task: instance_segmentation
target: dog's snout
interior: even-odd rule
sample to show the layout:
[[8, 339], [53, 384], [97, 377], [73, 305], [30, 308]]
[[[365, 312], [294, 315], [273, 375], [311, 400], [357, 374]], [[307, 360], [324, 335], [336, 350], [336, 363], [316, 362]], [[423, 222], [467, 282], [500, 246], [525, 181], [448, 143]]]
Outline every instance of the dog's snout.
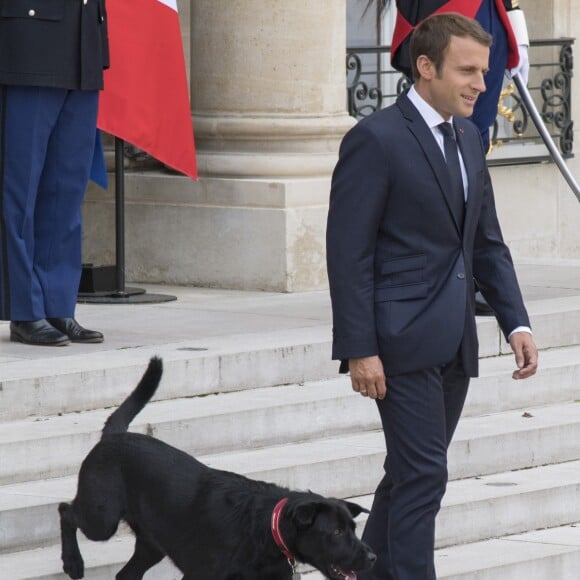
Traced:
[[366, 556], [369, 563], [372, 567], [374, 565], [377, 559], [377, 558], [376, 554], [370, 551], [368, 551]]

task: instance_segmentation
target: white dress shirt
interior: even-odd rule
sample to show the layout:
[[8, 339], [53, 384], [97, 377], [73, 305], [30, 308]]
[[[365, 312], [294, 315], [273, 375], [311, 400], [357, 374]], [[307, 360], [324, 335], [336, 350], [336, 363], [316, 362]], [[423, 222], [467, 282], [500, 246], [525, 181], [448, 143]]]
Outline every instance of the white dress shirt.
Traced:
[[[447, 120], [442, 117], [437, 111], [420, 96], [413, 84], [407, 94], [408, 98], [417, 109], [431, 131], [444, 157], [445, 157], [444, 148], [444, 137], [438, 127], [441, 123], [448, 122], [453, 128], [453, 116]], [[468, 181], [467, 174], [459, 146], [458, 151], [464, 190], [464, 198], [467, 202]]]

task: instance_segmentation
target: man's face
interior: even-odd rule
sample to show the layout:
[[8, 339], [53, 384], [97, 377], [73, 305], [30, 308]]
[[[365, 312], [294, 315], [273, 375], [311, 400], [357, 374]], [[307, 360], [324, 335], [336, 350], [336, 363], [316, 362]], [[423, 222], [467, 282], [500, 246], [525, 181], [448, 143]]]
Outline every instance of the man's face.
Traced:
[[424, 99], [447, 120], [450, 116], [471, 117], [477, 99], [480, 93], [486, 90], [484, 76], [488, 70], [489, 54], [489, 48], [482, 45], [470, 37], [457, 37], [453, 36], [445, 53], [443, 62], [439, 72], [435, 71], [435, 66], [427, 59], [421, 64], [425, 67], [418, 85], [425, 90], [420, 91]]

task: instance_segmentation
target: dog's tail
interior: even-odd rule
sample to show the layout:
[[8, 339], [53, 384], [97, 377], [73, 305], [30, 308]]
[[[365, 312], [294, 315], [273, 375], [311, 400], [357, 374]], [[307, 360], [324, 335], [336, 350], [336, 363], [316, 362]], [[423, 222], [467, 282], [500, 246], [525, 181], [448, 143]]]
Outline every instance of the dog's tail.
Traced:
[[138, 385], [129, 396], [110, 416], [107, 420], [102, 431], [102, 437], [110, 435], [123, 433], [127, 431], [130, 423], [134, 418], [145, 406], [153, 396], [157, 389], [162, 375], [163, 370], [162, 359], [156, 357], [152, 357], [146, 370]]

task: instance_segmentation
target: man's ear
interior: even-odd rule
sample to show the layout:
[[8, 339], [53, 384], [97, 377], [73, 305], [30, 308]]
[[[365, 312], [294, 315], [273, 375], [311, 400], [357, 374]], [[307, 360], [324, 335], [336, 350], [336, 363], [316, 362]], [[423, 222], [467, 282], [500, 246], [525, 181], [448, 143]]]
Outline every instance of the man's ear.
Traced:
[[432, 61], [425, 55], [420, 55], [417, 59], [416, 63], [417, 69], [421, 77], [426, 80], [431, 80], [435, 76], [436, 72], [435, 67]]

